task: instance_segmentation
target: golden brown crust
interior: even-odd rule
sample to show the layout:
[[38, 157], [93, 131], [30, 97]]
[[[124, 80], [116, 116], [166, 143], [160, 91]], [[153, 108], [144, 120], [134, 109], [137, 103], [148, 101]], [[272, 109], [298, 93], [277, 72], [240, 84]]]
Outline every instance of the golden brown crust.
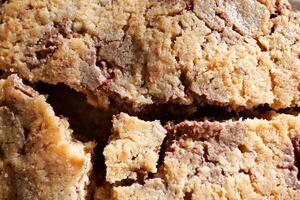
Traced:
[[159, 158], [159, 151], [167, 131], [162, 127], [159, 121], [147, 122], [140, 120], [136, 117], [131, 117], [125, 113], [121, 113], [113, 119], [113, 134], [110, 138], [109, 144], [105, 147], [104, 152], [106, 168], [106, 180], [111, 183], [113, 183], [128, 179], [134, 180], [143, 179], [150, 173], [156, 173], [157, 171], [156, 165]]
[[201, 105], [206, 103], [227, 106], [233, 109], [241, 107], [251, 108], [261, 105], [267, 104], [276, 109], [290, 107], [299, 105], [299, 49], [300, 21], [299, 14], [289, 10], [291, 5], [285, 0], [235, 0], [231, 1], [203, 0], [187, 0], [165, 1], [147, 0], [139, 1], [135, 0], [117, 1], [106, 0], [96, 1], [81, 1], [13, 0], [1, 5], [0, 22], [0, 69], [15, 71], [31, 81], [43, 81], [54, 84], [61, 82], [86, 94], [90, 103], [104, 107], [118, 105], [130, 111], [139, 111], [145, 106], [166, 104], [187, 105]]
[[[165, 151], [163, 163], [153, 178], [146, 179], [141, 183], [136, 182], [128, 186], [113, 185], [111, 192], [106, 193], [109, 198], [122, 200], [129, 199], [197, 199], [296, 199], [300, 193], [300, 183], [297, 177], [298, 169], [296, 165], [296, 160], [299, 159], [300, 117], [288, 115], [278, 115], [269, 120], [249, 119], [245, 120], [220, 122], [206, 122], [187, 121], [168, 127], [170, 137], [166, 143], [167, 147]], [[99, 188], [99, 193], [103, 194], [102, 190]]]
[[89, 184], [89, 175], [91, 168], [91, 154], [93, 143], [83, 144], [72, 139], [71, 135], [72, 131], [68, 128], [68, 124], [66, 120], [56, 117], [52, 109], [46, 102], [44, 97], [36, 92], [30, 87], [24, 85], [16, 75], [12, 75], [6, 80], [1, 80], [0, 85], [0, 175], [0, 197], [5, 199], [84, 199], [87, 194], [86, 186]]

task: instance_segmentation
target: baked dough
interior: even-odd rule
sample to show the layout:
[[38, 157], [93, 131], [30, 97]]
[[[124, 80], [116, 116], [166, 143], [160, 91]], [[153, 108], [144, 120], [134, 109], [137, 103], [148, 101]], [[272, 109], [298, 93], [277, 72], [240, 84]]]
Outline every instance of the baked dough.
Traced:
[[1, 5], [0, 20], [0, 69], [17, 72], [21, 76], [31, 81], [42, 81], [53, 84], [63, 83], [87, 95], [90, 103], [103, 107], [116, 107], [129, 112], [140, 112], [147, 108], [166, 107], [173, 105], [199, 106], [209, 104], [218, 105], [234, 109], [244, 108], [251, 109], [260, 105], [268, 105], [275, 109], [299, 106], [300, 62], [299, 56], [300, 42], [300, 20], [299, 13], [290, 10], [290, 6], [287, 0], [166, 0], [80, 0], [76, 1], [68, 0], [11, 0]]
[[88, 193], [89, 176], [92, 168], [91, 159], [91, 154], [94, 144], [90, 143], [84, 144], [72, 138], [72, 129], [70, 131], [68, 122], [64, 119], [57, 117], [50, 106], [46, 102], [44, 96], [40, 95], [30, 87], [24, 85], [21, 80], [16, 75], [12, 75], [5, 80], [0, 80], [0, 185], [0, 199], [14, 199], [31, 200], [35, 199], [44, 200], [49, 199], [82, 200], [86, 198]]

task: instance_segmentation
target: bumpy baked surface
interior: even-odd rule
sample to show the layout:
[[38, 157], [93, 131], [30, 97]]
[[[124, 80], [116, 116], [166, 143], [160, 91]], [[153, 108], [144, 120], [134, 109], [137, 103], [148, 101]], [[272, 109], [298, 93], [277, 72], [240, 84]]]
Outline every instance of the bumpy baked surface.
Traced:
[[105, 163], [107, 168], [106, 171], [106, 180], [111, 183], [128, 179], [134, 180], [143, 179], [147, 176], [148, 173], [156, 173], [157, 171], [156, 165], [159, 158], [159, 152], [163, 141], [167, 131], [162, 126], [159, 121], [148, 122], [140, 120], [136, 117], [131, 117], [125, 113], [121, 113], [113, 119], [113, 134], [110, 138], [109, 144], [104, 148]]
[[117, 106], [130, 111], [139, 111], [147, 106], [168, 104], [183, 105], [194, 105], [211, 104], [227, 106], [233, 109], [241, 107], [250, 109], [256, 106], [268, 104], [275, 109], [290, 107], [299, 105], [299, 78], [300, 20], [299, 13], [291, 11], [289, 3], [285, 0], [174, 0], [80, 0], [76, 1], [66, 0], [10, 0], [0, 6], [0, 68], [9, 71], [14, 71], [30, 81], [43, 81], [55, 84], [61, 82], [86, 94], [90, 103], [104, 107]]
[[166, 126], [169, 135], [166, 144], [166, 149], [164, 153], [164, 159], [162, 164], [152, 178], [145, 179], [144, 181], [136, 182], [128, 186], [112, 185], [110, 191], [108, 186], [101, 187], [96, 194], [95, 199], [100, 199], [104, 197], [108, 199], [188, 199], [293, 199], [299, 198], [300, 192], [300, 183], [297, 178], [298, 171], [296, 162], [299, 158], [300, 126], [300, 117], [282, 114], [274, 117], [270, 120], [249, 119], [245, 120], [220, 122], [211, 122], [207, 121], [201, 122], [191, 121], [187, 121], [174, 125], [170, 125]]
[[93, 148], [93, 143], [83, 144], [73, 139], [71, 136], [72, 131], [68, 128], [68, 124], [66, 120], [56, 117], [51, 107], [46, 102], [44, 96], [40, 95], [30, 87], [24, 85], [16, 75], [12, 75], [6, 80], [0, 80], [0, 185], [0, 199], [26, 199], [30, 200], [35, 199], [85, 199], [87, 195], [87, 189], [86, 187], [89, 183], [89, 174], [91, 170], [91, 152]]

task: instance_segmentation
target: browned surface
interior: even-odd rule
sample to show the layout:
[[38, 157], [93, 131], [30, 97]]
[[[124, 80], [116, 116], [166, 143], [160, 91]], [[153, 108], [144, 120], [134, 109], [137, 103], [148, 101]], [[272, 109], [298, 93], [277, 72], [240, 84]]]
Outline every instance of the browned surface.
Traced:
[[290, 7], [286, 0], [272, 1], [258, 1], [254, 0], [228, 1], [203, 0], [185, 1], [181, 0], [175, 1], [134, 0], [122, 1], [48, 1], [44, 0], [34, 1], [27, 0], [23, 1], [13, 0], [2, 6], [0, 17], [1, 24], [0, 33], [0, 69], [15, 71], [30, 81], [43, 81], [54, 84], [63, 83], [87, 95], [90, 103], [103, 107], [114, 107], [133, 112], [154, 107], [153, 105], [175, 105], [198, 106], [208, 104], [227, 106], [232, 109], [243, 108], [250, 109], [259, 105], [268, 105], [275, 109], [299, 106], [299, 39], [300, 25], [299, 14], [289, 11]]
[[[95, 193], [95, 199], [108, 199], [113, 197], [123, 199], [187, 198], [202, 198], [201, 190], [216, 198], [223, 194], [230, 199], [243, 198], [248, 195], [256, 199], [263, 199], [269, 192], [279, 198], [295, 198], [299, 186], [294, 165], [299, 165], [299, 137], [292, 134], [280, 142], [278, 149], [289, 160], [283, 163], [280, 171], [270, 163], [270, 168], [280, 178], [269, 181], [270, 186], [258, 185], [242, 188], [250, 176], [250, 182], [258, 178], [242, 169], [229, 173], [237, 183], [227, 185], [223, 181], [229, 179], [222, 170], [208, 178], [198, 174], [177, 174], [175, 178], [166, 179], [167, 173], [177, 173], [176, 165], [165, 162], [162, 158], [181, 160], [180, 153], [189, 154], [185, 163], [196, 167], [211, 162], [220, 168], [214, 159], [220, 153], [223, 159], [228, 159], [224, 153], [233, 149], [244, 150], [244, 134], [239, 133], [232, 137], [233, 130], [218, 138], [223, 123], [182, 123], [176, 127], [177, 136], [163, 145], [169, 147], [173, 141], [172, 148], [162, 149], [159, 164], [160, 171], [155, 177], [147, 171], [134, 169], [138, 176], [137, 181], [127, 180], [117, 184], [126, 185], [134, 184], [130, 187], [113, 187], [104, 181], [106, 170], [104, 166], [103, 149], [110, 134], [112, 115], [121, 110], [136, 113], [147, 113], [140, 116], [144, 119], [161, 119], [165, 122], [171, 120], [179, 122], [186, 118], [202, 120], [206, 118], [220, 120], [238, 118], [242, 115], [234, 112], [246, 107], [245, 117], [261, 116], [271, 118], [265, 110], [257, 114], [253, 107], [267, 105], [274, 109], [295, 107], [299, 105], [299, 42], [300, 26], [299, 13], [289, 11], [290, 7], [286, 0], [270, 1], [235, 0], [231, 1], [198, 0], [190, 1], [178, 0], [172, 1], [136, 0], [116, 1], [105, 0], [95, 1], [90, 0], [84, 1], [59, 0], [53, 1], [11, 0], [8, 5], [3, 3], [0, 12], [0, 68], [8, 72], [12, 70], [31, 82], [41, 81], [53, 84], [64, 83], [64, 85], [36, 87], [44, 94], [49, 94], [47, 101], [54, 107], [55, 113], [66, 117], [75, 131], [75, 137], [83, 141], [97, 141], [98, 144], [94, 161], [95, 170], [93, 181], [101, 187]], [[0, 111], [0, 118], [5, 119], [1, 125], [13, 133], [17, 133], [21, 126], [6, 109]], [[89, 103], [99, 107], [109, 107], [110, 111], [105, 111], [86, 104], [83, 96], [68, 89], [67, 86], [87, 95]], [[30, 98], [35, 97], [35, 93], [27, 87], [15, 87]], [[192, 150], [183, 145], [189, 144], [188, 138], [200, 148]], [[219, 185], [228, 187], [229, 192], [224, 194], [218, 190]], [[199, 189], [194, 185], [200, 185], [198, 179], [213, 186], [204, 186]], [[24, 142], [22, 137], [15, 143], [17, 150]], [[219, 107], [226, 107], [235, 111], [228, 113]], [[207, 104], [214, 104], [213, 110], [209, 107], [199, 108]], [[270, 178], [262, 172], [263, 176], [261, 183]], [[184, 182], [184, 186], [176, 184], [177, 178]], [[0, 187], [5, 194], [9, 194], [9, 189]], [[294, 146], [283, 151], [280, 146]], [[167, 187], [166, 181], [172, 181], [171, 187]], [[201, 111], [187, 117], [197, 109]], [[272, 193], [271, 185], [278, 191]], [[257, 168], [262, 167], [261, 163], [257, 162]], [[261, 138], [261, 133], [257, 129], [257, 135]], [[16, 135], [11, 135], [11, 139], [17, 139]], [[272, 183], [281, 185], [276, 188]], [[195, 177], [195, 183], [189, 177]], [[193, 161], [202, 160], [201, 164]], [[178, 164], [179, 168], [186, 165]], [[169, 131], [175, 128], [170, 126]]]
[[[97, 190], [95, 199], [99, 199], [103, 198], [124, 200], [129, 199], [247, 199], [297, 199], [300, 193], [300, 183], [297, 177], [298, 170], [299, 148], [300, 118], [289, 115], [277, 115], [268, 120], [251, 119], [235, 121], [215, 122], [206, 121], [202, 122], [191, 121], [187, 121], [174, 125], [170, 125], [166, 127], [169, 131], [169, 135], [166, 144], [166, 149], [161, 152], [163, 156], [162, 164], [158, 166], [159, 170], [150, 177], [145, 179], [141, 182], [128, 183], [124, 182], [120, 185], [116, 184], [112, 186], [105, 185]], [[111, 167], [111, 171], [115, 169]]]

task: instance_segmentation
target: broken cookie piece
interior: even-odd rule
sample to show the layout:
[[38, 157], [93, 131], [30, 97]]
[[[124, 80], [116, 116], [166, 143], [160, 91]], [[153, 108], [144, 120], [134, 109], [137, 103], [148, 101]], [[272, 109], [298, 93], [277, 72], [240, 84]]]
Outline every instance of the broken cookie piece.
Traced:
[[89, 180], [89, 174], [92, 168], [91, 159], [91, 154], [94, 144], [90, 143], [84, 144], [76, 140], [71, 137], [72, 131], [68, 128], [69, 124], [66, 120], [56, 117], [51, 107], [46, 102], [44, 96], [40, 95], [30, 87], [24, 85], [21, 80], [16, 75], [12, 75], [5, 80], [0, 80], [0, 185], [0, 193], [1, 199], [64, 199], [69, 200], [78, 199], [82, 200], [87, 197]]
[[156, 165], [159, 158], [159, 151], [167, 131], [162, 127], [159, 121], [148, 122], [140, 120], [136, 117], [131, 117], [124, 112], [113, 118], [113, 134], [110, 138], [109, 144], [104, 148], [105, 163], [107, 167], [106, 178], [107, 182], [113, 183], [128, 179], [133, 180], [144, 179], [148, 173], [156, 173], [157, 171]]
[[89, 0], [67, 1], [58, 0], [54, 1], [45, 0], [31, 1], [11, 0], [1, 5], [0, 20], [0, 69], [17, 72], [21, 76], [31, 81], [42, 81], [54, 84], [63, 83], [87, 95], [89, 103], [103, 107], [114, 107], [131, 112], [140, 112], [161, 106], [167, 108], [172, 105], [192, 107], [209, 104], [218, 105], [234, 109], [244, 108], [251, 109], [260, 105], [267, 105], [275, 109], [300, 106], [299, 91], [299, 78], [300, 20], [299, 13], [290, 10], [290, 6], [287, 0], [270, 1], [256, 0], [173, 0], [131, 0], [127, 1], [117, 0], [93, 1]]
[[[281, 115], [273, 116], [271, 120], [255, 119], [249, 119], [236, 121], [214, 122], [206, 121], [202, 122], [192, 121], [185, 121], [176, 125], [169, 125], [165, 127], [169, 131], [170, 137], [166, 143], [167, 146], [164, 155], [163, 163], [159, 168], [157, 173], [151, 178], [146, 179], [143, 183], [136, 182], [130, 185], [113, 185], [110, 193], [105, 193], [112, 199], [128, 200], [137, 199], [232, 199], [297, 199], [300, 194], [300, 183], [297, 177], [298, 167], [295, 159], [299, 154], [300, 116], [285, 115]], [[99, 189], [99, 193], [103, 190]]]

